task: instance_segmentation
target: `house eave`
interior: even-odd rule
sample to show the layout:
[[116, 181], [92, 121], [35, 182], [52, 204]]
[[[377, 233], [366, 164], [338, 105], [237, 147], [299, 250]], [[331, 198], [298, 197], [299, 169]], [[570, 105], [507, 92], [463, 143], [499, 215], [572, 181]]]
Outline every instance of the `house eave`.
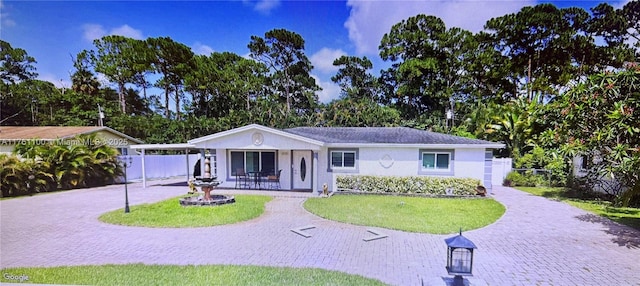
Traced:
[[246, 126], [224, 131], [209, 135], [197, 138], [187, 141], [188, 144], [196, 145], [201, 145], [201, 143], [209, 141], [214, 140], [242, 132], [248, 131], [253, 129], [261, 131], [296, 140], [315, 145], [319, 146], [323, 146], [326, 144], [324, 142], [312, 139], [302, 136], [290, 133], [280, 130], [263, 126], [258, 124], [252, 124]]
[[369, 147], [374, 148], [423, 148], [446, 149], [500, 149], [505, 147], [505, 145], [497, 143], [495, 144], [419, 144], [413, 143], [409, 144], [391, 143], [328, 143], [324, 146], [332, 148], [340, 148], [338, 147], [347, 148]]

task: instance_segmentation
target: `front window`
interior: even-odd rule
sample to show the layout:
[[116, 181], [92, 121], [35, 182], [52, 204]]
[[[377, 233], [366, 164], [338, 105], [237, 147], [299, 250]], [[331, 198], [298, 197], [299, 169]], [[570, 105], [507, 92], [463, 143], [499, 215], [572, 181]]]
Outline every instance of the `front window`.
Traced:
[[267, 174], [272, 174], [276, 168], [276, 160], [275, 151], [231, 151], [230, 154], [231, 175], [235, 177], [237, 169], [243, 169], [247, 172], [264, 172]]
[[345, 169], [355, 169], [356, 165], [356, 151], [331, 151], [331, 165], [332, 169], [340, 168]]
[[451, 154], [447, 152], [448, 153], [430, 152], [422, 152], [422, 170], [442, 171], [446, 171], [450, 169], [450, 160]]

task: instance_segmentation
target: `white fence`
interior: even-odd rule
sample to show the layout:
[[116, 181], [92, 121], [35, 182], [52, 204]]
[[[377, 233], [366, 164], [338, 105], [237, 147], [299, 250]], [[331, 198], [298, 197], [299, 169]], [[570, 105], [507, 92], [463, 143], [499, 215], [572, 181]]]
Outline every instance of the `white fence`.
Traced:
[[512, 158], [493, 158], [492, 165], [493, 163], [492, 170], [492, 185], [502, 185], [504, 180], [508, 173], [512, 171]]
[[[183, 154], [184, 155], [145, 155], [145, 171], [147, 179], [167, 178], [171, 177], [184, 176], [186, 181], [187, 175], [192, 176], [194, 166], [198, 159], [199, 154], [189, 154], [188, 165], [187, 164], [187, 156]], [[132, 161], [131, 167], [127, 168], [127, 180], [129, 181], [142, 179], [142, 155], [131, 155]], [[118, 158], [122, 161], [123, 157], [122, 156]]]

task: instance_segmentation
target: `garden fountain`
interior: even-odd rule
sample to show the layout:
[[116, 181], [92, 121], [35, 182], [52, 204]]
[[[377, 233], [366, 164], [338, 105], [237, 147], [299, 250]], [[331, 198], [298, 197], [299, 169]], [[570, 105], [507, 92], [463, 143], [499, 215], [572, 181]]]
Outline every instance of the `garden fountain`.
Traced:
[[196, 177], [194, 181], [190, 181], [190, 185], [197, 191], [197, 187], [201, 188], [203, 195], [188, 197], [180, 199], [180, 205], [185, 206], [215, 206], [225, 204], [234, 203], [236, 199], [232, 196], [222, 195], [211, 195], [211, 191], [222, 182], [218, 181], [216, 177], [211, 177], [210, 156], [206, 155], [204, 165], [204, 175], [201, 177]]

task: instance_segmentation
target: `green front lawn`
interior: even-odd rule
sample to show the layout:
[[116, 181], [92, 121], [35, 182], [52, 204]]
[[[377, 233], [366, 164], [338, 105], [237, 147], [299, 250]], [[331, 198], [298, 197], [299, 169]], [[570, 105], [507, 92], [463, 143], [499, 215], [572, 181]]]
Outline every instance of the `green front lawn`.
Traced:
[[19, 280], [11, 280], [6, 278], [17, 278], [23, 275], [29, 278], [24, 283], [88, 285], [386, 285], [380, 281], [360, 276], [314, 268], [295, 268], [250, 266], [224, 265], [191, 266], [130, 264], [123, 265], [83, 266], [41, 268], [22, 268], [2, 269], [3, 276], [0, 281], [19, 283]]
[[135, 205], [130, 207], [130, 213], [126, 213], [121, 209], [103, 214], [99, 219], [104, 222], [113, 224], [133, 226], [154, 227], [169, 227], [173, 228], [188, 227], [204, 227], [228, 224], [249, 220], [260, 216], [264, 211], [266, 203], [273, 198], [261, 195], [235, 195], [236, 202], [232, 204], [228, 204], [217, 206], [194, 206], [184, 207], [179, 204], [179, 197], [173, 198], [156, 203], [150, 204]]
[[640, 230], [640, 208], [618, 207], [612, 206], [610, 202], [601, 200], [573, 198], [571, 194], [564, 188], [538, 187], [516, 187], [516, 189], [536, 195], [552, 199], [565, 202], [571, 205], [593, 213], [607, 218], [617, 222], [631, 227]]
[[504, 206], [492, 199], [433, 198], [373, 195], [335, 195], [329, 198], [310, 198], [304, 203], [304, 207], [311, 212], [324, 218], [337, 221], [359, 225], [372, 226], [405, 231], [439, 234], [457, 233], [461, 227], [463, 231], [475, 229], [491, 224], [501, 217], [505, 211]]

